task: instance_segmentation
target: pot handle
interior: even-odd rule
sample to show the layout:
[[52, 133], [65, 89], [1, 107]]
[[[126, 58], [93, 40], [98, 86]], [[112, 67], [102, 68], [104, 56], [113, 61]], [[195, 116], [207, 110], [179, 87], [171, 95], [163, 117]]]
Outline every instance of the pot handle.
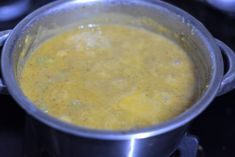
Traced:
[[178, 147], [178, 148], [180, 155], [178, 156], [183, 157], [196, 157], [197, 155], [198, 150], [199, 146], [199, 142], [197, 137], [190, 135], [188, 135], [186, 134], [181, 141], [181, 142]]
[[217, 45], [220, 47], [222, 53], [223, 53], [227, 60], [228, 64], [228, 70], [225, 74], [221, 83], [220, 87], [218, 91], [217, 96], [220, 96], [234, 89], [235, 87], [235, 55], [234, 51], [223, 42], [217, 39], [216, 40]]
[[[3, 46], [11, 31], [12, 30], [6, 30], [4, 31], [0, 31], [0, 47], [2, 47]], [[3, 82], [2, 78], [0, 78], [0, 94], [2, 94], [6, 93], [6, 87]]]

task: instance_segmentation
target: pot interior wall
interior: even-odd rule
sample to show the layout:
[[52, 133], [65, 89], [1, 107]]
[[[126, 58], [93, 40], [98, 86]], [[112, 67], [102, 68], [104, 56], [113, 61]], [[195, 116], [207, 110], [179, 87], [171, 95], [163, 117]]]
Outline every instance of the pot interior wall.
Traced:
[[188, 17], [182, 17], [179, 13], [170, 11], [163, 6], [157, 5], [150, 5], [145, 2], [110, 1], [102, 2], [92, 1], [88, 3], [76, 1], [72, 1], [70, 2], [65, 2], [51, 9], [43, 8], [38, 15], [31, 18], [28, 18], [22, 27], [22, 34], [16, 38], [18, 44], [15, 44], [13, 56], [14, 61], [13, 65], [15, 73], [15, 77], [19, 80], [21, 71], [25, 61], [32, 51], [41, 43], [47, 39], [65, 30], [78, 25], [113, 23], [132, 25], [136, 27], [142, 27], [151, 31], [163, 34], [165, 36], [173, 40], [185, 50], [191, 58], [195, 66], [195, 70], [198, 81], [198, 84], [195, 95], [199, 98], [202, 94], [210, 80], [213, 66], [211, 67], [212, 63], [207, 42], [202, 36], [201, 32], [192, 24]]

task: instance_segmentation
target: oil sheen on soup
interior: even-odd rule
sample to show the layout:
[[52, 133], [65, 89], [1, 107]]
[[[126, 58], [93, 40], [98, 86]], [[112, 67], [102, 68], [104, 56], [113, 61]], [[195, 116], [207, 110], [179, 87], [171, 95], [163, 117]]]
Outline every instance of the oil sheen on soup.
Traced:
[[46, 113], [63, 121], [87, 128], [107, 130], [125, 130], [141, 128], [155, 125], [175, 117], [184, 111], [191, 105], [194, 98], [194, 91], [196, 84], [194, 66], [190, 58], [185, 51], [172, 41], [159, 34], [148, 31], [141, 28], [137, 28], [130, 26], [110, 24], [90, 27], [84, 26], [69, 30], [55, 36], [42, 43], [28, 58], [22, 70], [20, 82], [21, 87], [25, 95], [37, 106]]

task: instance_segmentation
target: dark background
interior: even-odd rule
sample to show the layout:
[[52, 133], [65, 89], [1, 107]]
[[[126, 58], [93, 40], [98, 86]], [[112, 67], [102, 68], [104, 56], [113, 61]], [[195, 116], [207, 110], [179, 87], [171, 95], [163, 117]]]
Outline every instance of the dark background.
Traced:
[[[216, 98], [206, 110], [197, 118], [193, 122], [190, 128], [190, 133], [196, 135], [199, 140], [204, 157], [235, 157], [235, 100], [234, 102], [235, 94], [235, 90], [223, 96]], [[25, 114], [23, 110], [17, 106], [17, 105], [10, 96], [2, 95], [0, 97], [0, 157], [20, 157], [22, 154], [22, 149], [24, 146], [23, 135]], [[235, 50], [235, 15], [233, 16], [219, 11], [201, 2], [194, 0], [165, 0], [183, 9], [191, 14], [199, 20], [206, 26], [213, 36], [223, 41]], [[0, 21], [0, 30], [11, 29], [28, 13], [44, 4], [49, 2], [49, 0], [30, 0], [30, 8], [23, 13], [19, 18], [15, 18], [14, 20]], [[16, 0], [0, 0], [0, 9], [7, 4], [16, 2]]]

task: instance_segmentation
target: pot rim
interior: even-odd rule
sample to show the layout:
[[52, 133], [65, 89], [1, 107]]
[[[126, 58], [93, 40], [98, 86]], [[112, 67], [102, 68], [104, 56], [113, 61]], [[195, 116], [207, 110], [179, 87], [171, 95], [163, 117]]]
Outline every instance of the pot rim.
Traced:
[[[200, 35], [203, 40], [207, 45], [210, 51], [210, 55], [212, 63], [212, 72], [211, 79], [208, 85], [208, 87], [203, 96], [194, 104], [184, 112], [174, 118], [167, 121], [163, 123], [153, 126], [140, 129], [124, 131], [107, 131], [90, 129], [77, 126], [63, 122], [45, 113], [39, 109], [30, 101], [25, 97], [18, 84], [14, 77], [14, 73], [12, 65], [12, 53], [10, 48], [21, 31], [24, 26], [39, 15], [48, 10], [52, 8], [67, 4], [74, 3], [78, 3], [101, 2], [105, 0], [87, 0], [81, 1], [77, 0], [73, 1], [61, 1], [59, 0], [46, 5], [36, 10], [27, 16], [19, 23], [17, 25], [10, 34], [3, 48], [2, 52], [1, 65], [3, 77], [5, 83], [8, 90], [10, 94], [27, 113], [41, 122], [53, 128], [76, 136], [80, 136], [90, 138], [100, 139], [107, 140], [119, 140], [136, 139], [145, 138], [162, 134], [183, 126], [188, 123], [203, 111], [216, 96], [218, 90], [223, 76], [223, 67], [222, 56], [218, 47], [215, 43], [215, 40], [205, 27], [196, 19], [192, 16], [186, 12], [168, 3], [156, 0], [154, 2], [150, 1], [136, 0], [131, 0], [127, 2], [124, 0], [119, 0], [124, 3], [132, 2], [145, 5], [158, 6], [162, 7], [173, 13], [182, 17], [185, 19], [189, 20], [192, 25], [199, 31]], [[110, 0], [104, 2], [111, 2], [116, 0]]]

